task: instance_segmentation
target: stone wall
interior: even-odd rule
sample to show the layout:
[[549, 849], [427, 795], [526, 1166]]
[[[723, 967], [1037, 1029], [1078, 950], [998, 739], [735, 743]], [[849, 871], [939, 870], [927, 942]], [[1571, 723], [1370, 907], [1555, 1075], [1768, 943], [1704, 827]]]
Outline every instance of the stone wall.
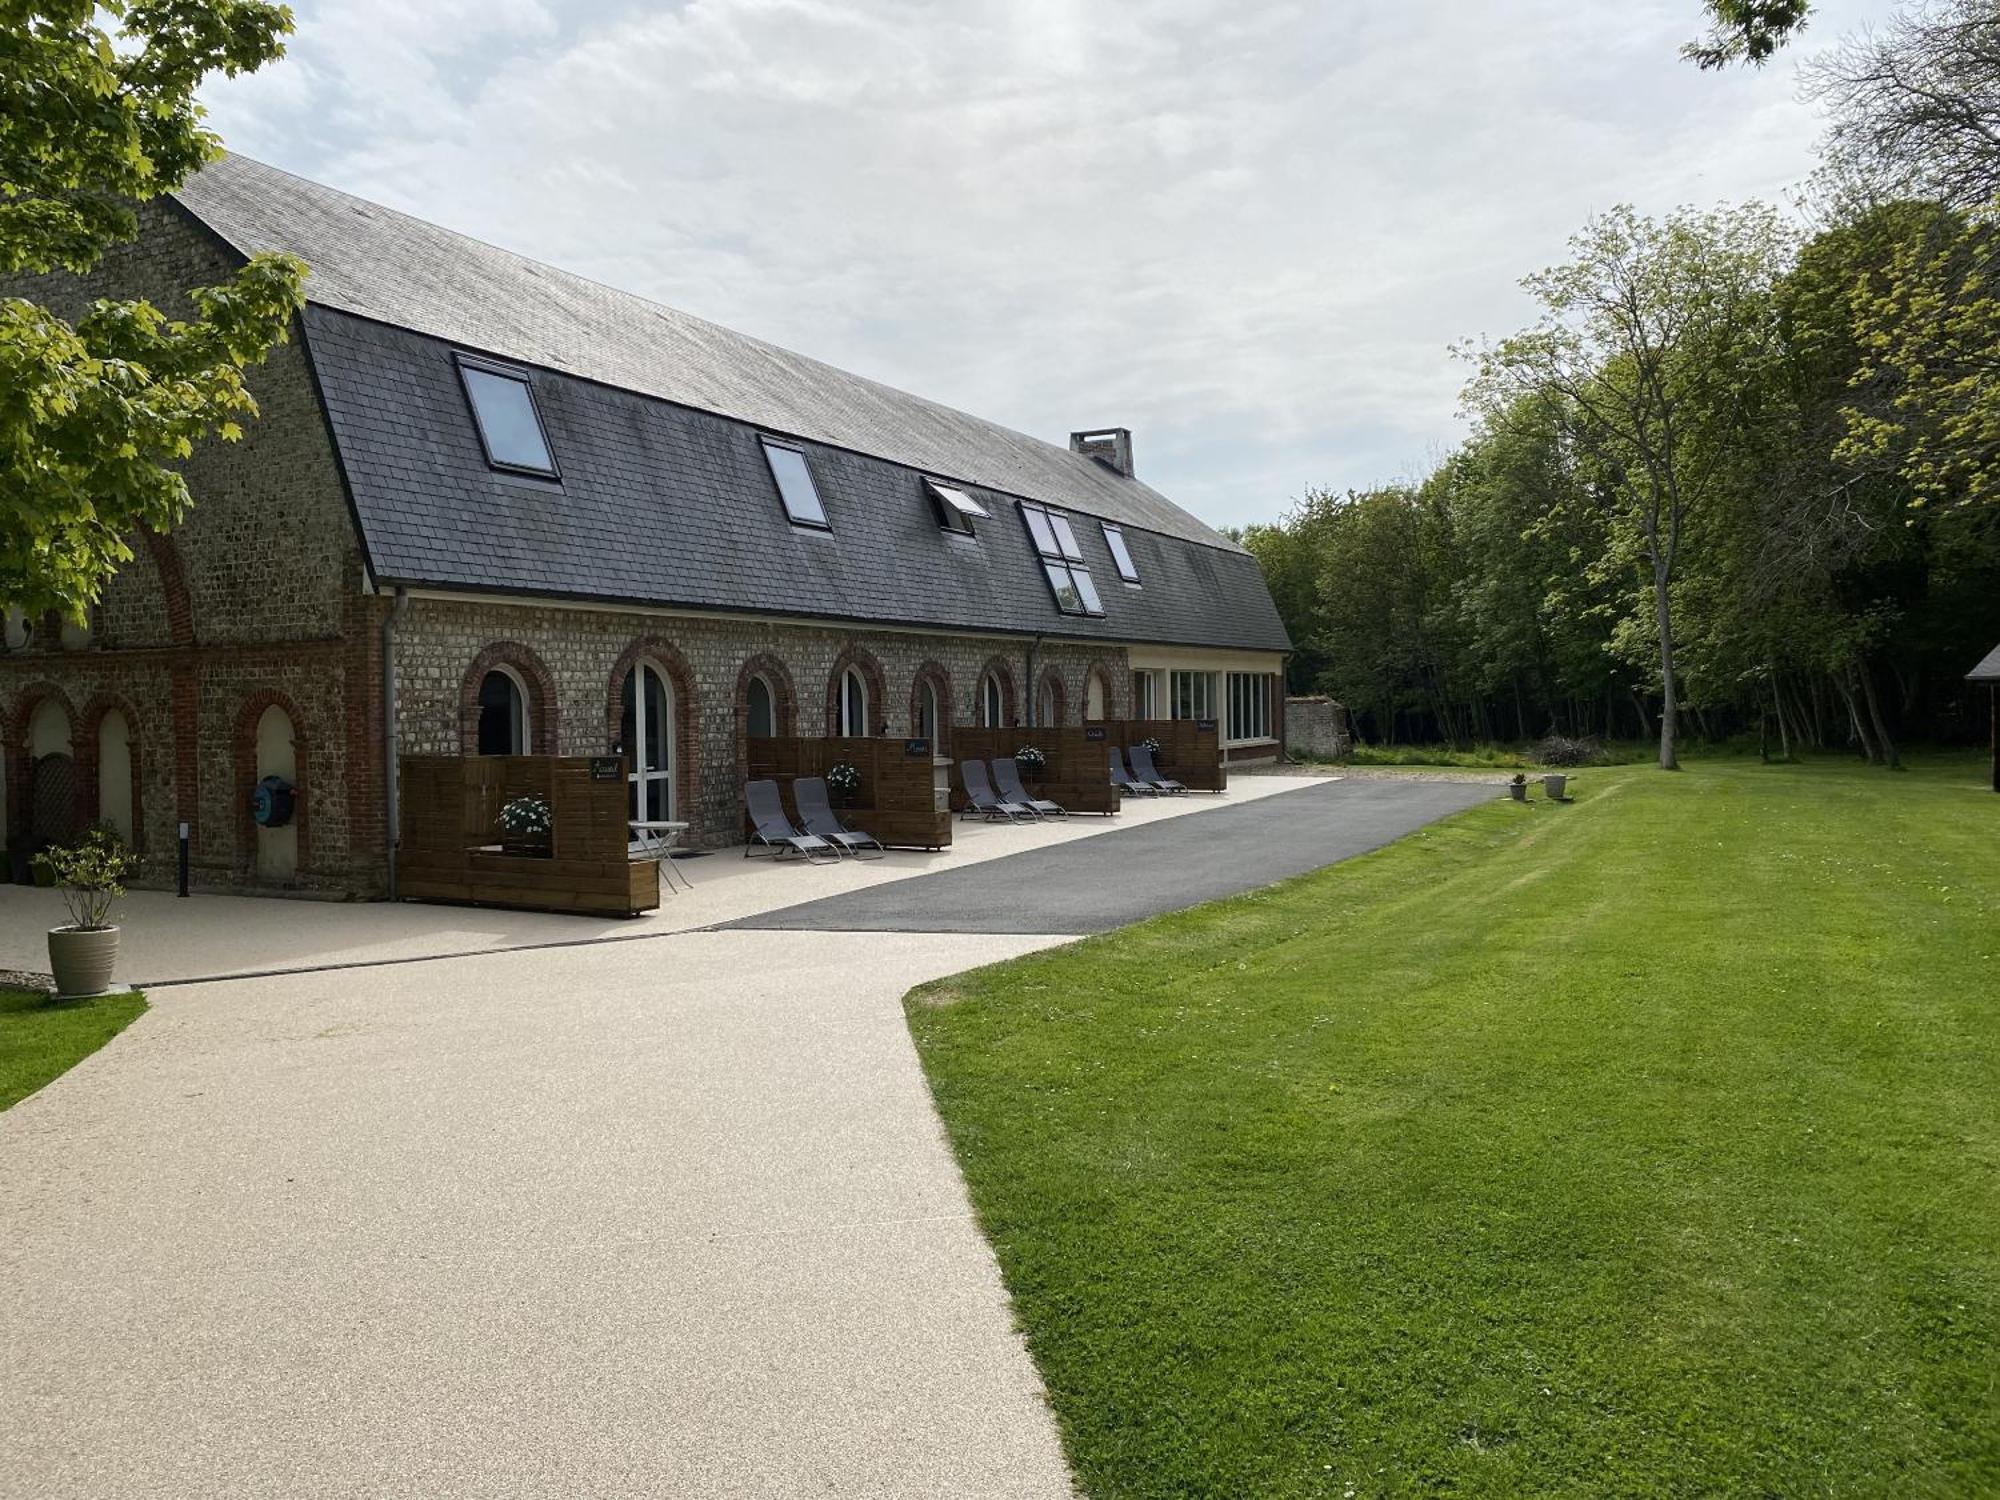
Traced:
[[1284, 728], [1286, 753], [1296, 759], [1327, 761], [1343, 759], [1351, 749], [1351, 738], [1346, 710], [1343, 705], [1325, 696], [1288, 697], [1285, 701]]
[[[148, 860], [147, 884], [171, 882], [178, 822], [190, 824], [195, 877], [205, 886], [255, 885], [240, 720], [251, 704], [288, 704], [307, 776], [301, 820], [302, 867], [287, 887], [344, 891], [381, 862], [378, 759], [353, 757], [349, 725], [365, 705], [369, 652], [360, 552], [306, 352], [294, 334], [245, 379], [261, 410], [238, 443], [206, 442], [184, 468], [194, 505], [171, 535], [130, 537], [134, 557], [107, 583], [86, 640], [65, 642], [54, 618], [38, 621], [25, 647], [0, 654], [0, 754], [5, 760], [7, 863], [18, 867], [27, 841], [24, 821], [32, 772], [26, 752], [26, 725], [38, 702], [55, 693], [71, 713], [82, 822], [96, 815], [94, 704], [116, 701], [130, 723], [135, 749], [135, 842]], [[96, 296], [144, 297], [172, 316], [188, 316], [187, 288], [224, 282], [234, 274], [234, 257], [169, 203], [144, 206], [140, 239], [112, 250], [90, 277], [8, 278], [0, 291], [37, 298], [72, 318]]]
[[[739, 839], [746, 693], [753, 672], [774, 688], [780, 733], [825, 734], [836, 724], [835, 683], [847, 665], [858, 667], [869, 687], [871, 730], [897, 737], [914, 733], [918, 677], [937, 683], [951, 724], [978, 723], [978, 686], [987, 670], [999, 670], [1014, 721], [1025, 721], [1029, 704], [1027, 643], [1015, 640], [849, 629], [767, 621], [416, 598], [398, 628], [398, 742], [403, 753], [458, 753], [475, 749], [477, 691], [485, 670], [504, 663], [527, 685], [534, 749], [554, 754], [600, 754], [618, 751], [620, 691], [626, 674], [639, 659], [658, 663], [674, 686], [677, 703], [677, 812], [695, 825], [688, 842], [713, 848]], [[1122, 651], [1046, 641], [1035, 654], [1034, 682], [1052, 673], [1059, 685], [1063, 722], [1079, 723], [1091, 671], [1103, 674], [1109, 718], [1127, 712], [1130, 674]]]

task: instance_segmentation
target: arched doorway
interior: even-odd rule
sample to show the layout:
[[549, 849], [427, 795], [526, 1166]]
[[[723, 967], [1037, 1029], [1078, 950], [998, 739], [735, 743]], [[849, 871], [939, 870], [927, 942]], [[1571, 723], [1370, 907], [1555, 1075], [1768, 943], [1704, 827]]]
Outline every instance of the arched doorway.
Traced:
[[987, 728], [1006, 727], [1006, 696], [1002, 679], [997, 671], [989, 670], [981, 679], [979, 698], [980, 724]]
[[103, 714], [98, 725], [97, 763], [99, 820], [114, 828], [128, 848], [137, 848], [137, 833], [134, 803], [135, 769], [130, 725], [122, 711], [112, 708]]
[[[274, 775], [295, 788], [299, 783], [295, 726], [286, 710], [275, 703], [264, 708], [257, 721], [255, 732], [255, 783]], [[296, 877], [299, 860], [299, 837], [298, 814], [296, 808], [291, 820], [279, 827], [256, 827], [255, 872], [260, 881], [285, 881]]]
[[676, 697], [672, 680], [661, 666], [650, 660], [640, 660], [627, 673], [621, 689], [620, 749], [630, 757], [631, 817], [642, 822], [677, 819], [675, 785], [676, 759]]
[[776, 696], [768, 679], [759, 673], [750, 677], [745, 690], [745, 734], [751, 738], [771, 738], [777, 735]]
[[528, 689], [513, 667], [496, 666], [485, 672], [479, 687], [476, 753], [480, 755], [528, 755], [533, 742]]
[[868, 685], [859, 667], [850, 665], [843, 672], [840, 685], [840, 704], [838, 734], [844, 737], [866, 737], [869, 733], [870, 708]]
[[55, 697], [45, 697], [30, 716], [26, 747], [28, 852], [32, 854], [56, 844], [69, 843], [79, 831], [80, 805], [70, 714], [65, 703]]

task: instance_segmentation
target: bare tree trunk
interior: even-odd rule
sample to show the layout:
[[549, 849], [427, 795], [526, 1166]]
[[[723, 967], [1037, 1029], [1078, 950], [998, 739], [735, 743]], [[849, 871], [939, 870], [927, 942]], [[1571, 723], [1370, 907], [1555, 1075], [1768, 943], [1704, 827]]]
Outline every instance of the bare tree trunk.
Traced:
[[1832, 677], [1832, 682], [1842, 699], [1848, 711], [1851, 733], [1867, 763], [1872, 765], [1879, 763], [1879, 757], [1874, 743], [1862, 720], [1852, 688], [1850, 679], [1851, 665], [1843, 669], [1843, 673]]
[[1513, 698], [1517, 741], [1525, 743], [1528, 738], [1525, 729], [1525, 718], [1520, 679], [1517, 672], [1513, 677]]
[[1772, 697], [1778, 725], [1780, 740], [1781, 760], [1791, 762], [1790, 734], [1782, 695], [1778, 687], [1777, 676], [1773, 668], [1771, 680]]
[[1657, 559], [1658, 550], [1656, 545], [1654, 566], [1655, 600], [1661, 664], [1663, 693], [1659, 738], [1659, 767], [1665, 770], [1677, 770], [1678, 705], [1674, 647], [1668, 586], [1669, 581], [1666, 569]]
[[1871, 668], [1864, 657], [1858, 667], [1866, 707], [1884, 762], [1889, 769], [1901, 769], [1900, 759], [1896, 746], [1887, 729], [1880, 707]]
[[1636, 688], [1630, 688], [1628, 693], [1639, 722], [1641, 738], [1651, 738], [1653, 734], [1653, 725], [1643, 700]]

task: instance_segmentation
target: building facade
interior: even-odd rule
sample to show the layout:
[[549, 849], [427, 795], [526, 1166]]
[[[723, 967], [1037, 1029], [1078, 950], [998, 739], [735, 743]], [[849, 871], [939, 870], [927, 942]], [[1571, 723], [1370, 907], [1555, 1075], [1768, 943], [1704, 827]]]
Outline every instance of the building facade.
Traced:
[[[27, 854], [98, 819], [113, 825], [169, 880], [181, 824], [201, 886], [375, 896], [389, 880], [389, 770], [401, 753], [621, 753], [632, 759], [635, 807], [690, 821], [696, 845], [738, 839], [745, 738], [758, 734], [920, 734], [948, 747], [952, 725], [1074, 723], [1089, 717], [1215, 717], [1236, 759], [1271, 757], [1282, 742], [1284, 631], [1253, 559], [1136, 479], [1129, 432], [1078, 432], [1067, 447], [1043, 443], [233, 156], [142, 212], [142, 233], [84, 280], [48, 277], [16, 288], [73, 313], [94, 295], [145, 296], [170, 312], [265, 248], [299, 253], [312, 268], [306, 312], [249, 383], [261, 409], [240, 443], [205, 445], [186, 469], [196, 505], [172, 536], [141, 535], [84, 629], [7, 614], [0, 668], [0, 748], [8, 867], [22, 879]], [[292, 790], [293, 817], [275, 828], [252, 820], [253, 790], [273, 776]]]

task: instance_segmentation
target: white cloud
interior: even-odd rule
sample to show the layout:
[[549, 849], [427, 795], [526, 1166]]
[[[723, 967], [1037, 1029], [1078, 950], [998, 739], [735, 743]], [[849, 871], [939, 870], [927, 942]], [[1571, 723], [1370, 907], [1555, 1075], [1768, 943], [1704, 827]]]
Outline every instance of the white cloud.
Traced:
[[[675, 7], [579, 5], [570, 0], [347, 0], [303, 5], [291, 56], [272, 71], [211, 90], [213, 120], [236, 149], [1057, 441], [1074, 425], [1130, 424], [1144, 475], [1213, 523], [1271, 517], [1310, 484], [1359, 485], [1404, 472], [1456, 436], [1454, 340], [1526, 321], [1517, 278], [1555, 258], [1587, 214], [1624, 200], [1650, 209], [1782, 193], [1808, 170], [1815, 123], [1794, 97], [1790, 61], [1759, 73], [1701, 74], [1674, 55], [1700, 21], [1696, 1], [1471, 0], [1367, 9], [1283, 0], [691, 0]], [[1870, 0], [1825, 0], [1816, 29], [1822, 37], [1883, 6]]]

